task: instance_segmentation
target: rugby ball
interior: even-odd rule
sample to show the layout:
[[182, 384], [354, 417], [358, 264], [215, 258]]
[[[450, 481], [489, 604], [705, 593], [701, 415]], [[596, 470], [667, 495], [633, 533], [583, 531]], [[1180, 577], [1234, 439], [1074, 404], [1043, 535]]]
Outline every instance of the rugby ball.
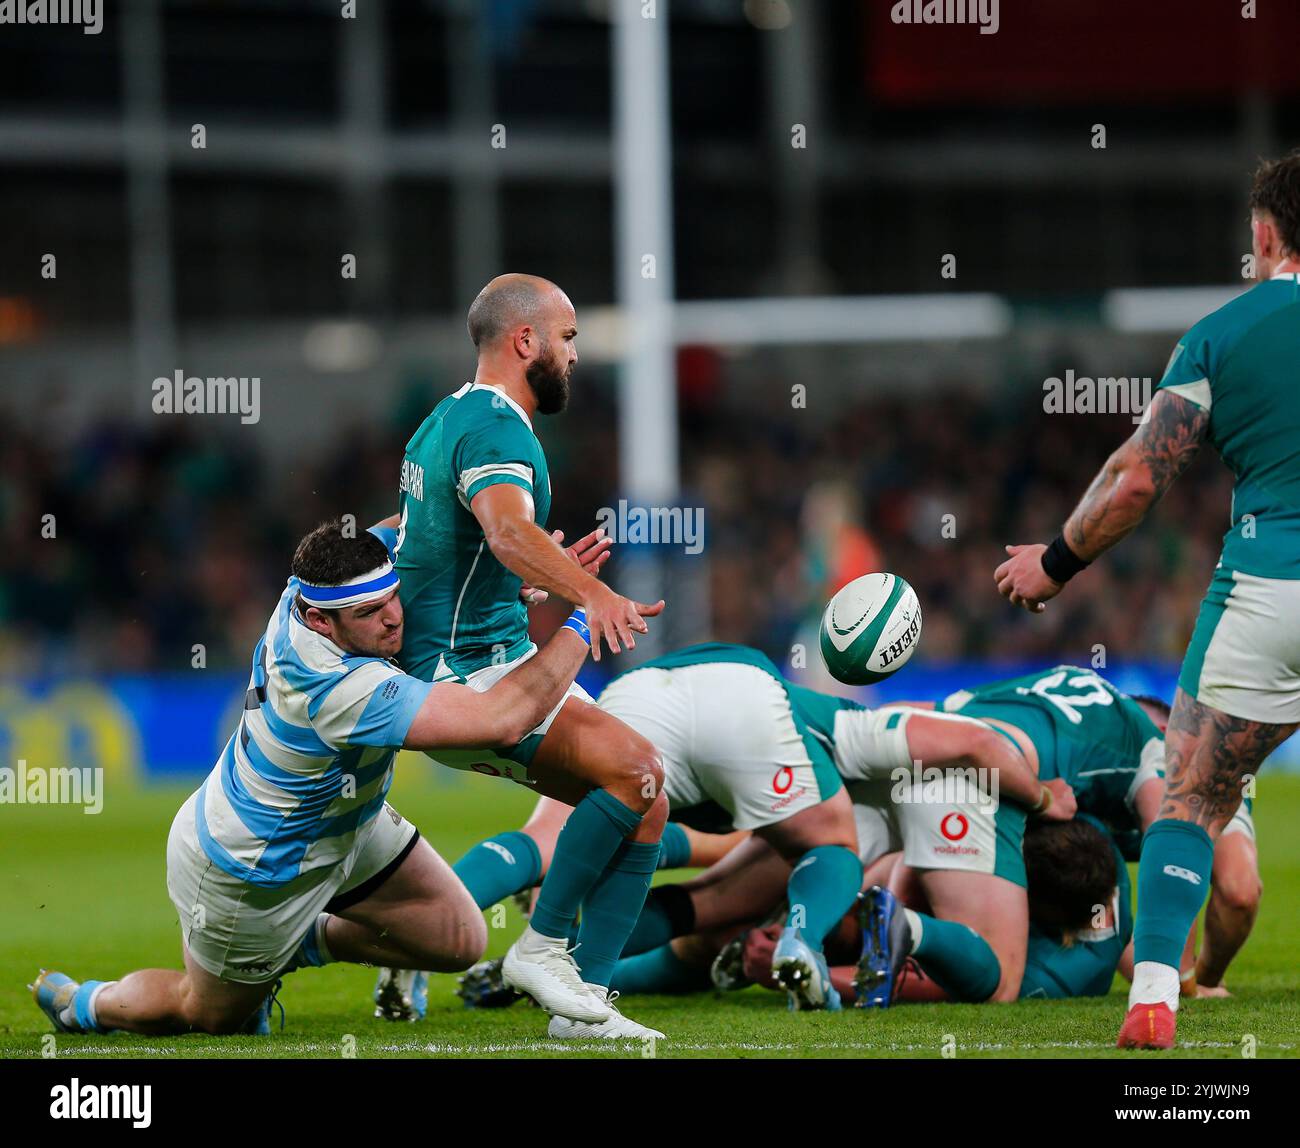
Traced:
[[846, 684], [859, 685], [882, 681], [906, 664], [918, 647], [921, 628], [921, 612], [916, 594], [904, 579], [889, 573], [872, 573], [853, 580], [840, 589], [829, 602], [822, 619], [819, 644], [824, 663], [833, 677]]

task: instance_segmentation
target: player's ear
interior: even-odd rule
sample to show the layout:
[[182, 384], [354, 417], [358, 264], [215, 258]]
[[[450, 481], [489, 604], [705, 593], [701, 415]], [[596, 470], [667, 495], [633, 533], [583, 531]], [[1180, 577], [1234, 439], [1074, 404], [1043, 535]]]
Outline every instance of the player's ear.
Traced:
[[332, 636], [332, 626], [330, 621], [321, 610], [313, 606], [309, 606], [304, 615], [304, 620], [309, 628], [328, 637]]
[[1267, 260], [1273, 261], [1279, 258], [1281, 253], [1281, 245], [1276, 223], [1268, 212], [1257, 212], [1252, 219], [1252, 229], [1254, 233], [1255, 250]]
[[518, 356], [523, 359], [527, 359], [531, 357], [535, 349], [537, 338], [535, 329], [528, 324], [517, 329], [514, 335], [514, 348]]

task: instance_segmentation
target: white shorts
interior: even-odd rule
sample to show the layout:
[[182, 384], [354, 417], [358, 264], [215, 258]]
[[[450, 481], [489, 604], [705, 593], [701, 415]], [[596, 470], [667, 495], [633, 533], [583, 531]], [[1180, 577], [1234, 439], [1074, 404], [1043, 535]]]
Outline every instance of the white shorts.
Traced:
[[1244, 799], [1233, 817], [1221, 832], [1220, 837], [1235, 833], [1242, 834], [1248, 837], [1250, 841], [1256, 842], [1256, 834], [1252, 813]]
[[779, 822], [821, 802], [839, 786], [828, 761], [819, 773], [795, 723], [788, 695], [780, 682], [758, 666], [737, 662], [707, 662], [671, 668], [645, 667], [619, 677], [603, 690], [596, 704], [647, 738], [662, 754], [666, 791], [675, 820], [704, 830], [755, 829]]
[[[473, 749], [439, 749], [425, 752], [432, 760], [451, 768], [466, 770], [528, 784], [528, 766], [538, 746], [567, 700], [574, 697], [593, 704], [592, 696], [576, 682], [570, 684], [565, 694], [540, 723], [515, 746]], [[440, 658], [432, 679], [435, 684], [447, 681], [462, 682], [481, 694], [487, 691], [537, 653], [538, 648], [534, 643], [524, 655], [510, 662], [483, 667], [465, 676], [458, 675], [446, 666], [445, 659]]]
[[1178, 682], [1183, 690], [1204, 705], [1241, 719], [1279, 725], [1300, 722], [1300, 580], [1271, 579], [1220, 568], [1216, 571], [1203, 601]]
[[195, 961], [208, 972], [227, 981], [256, 984], [273, 980], [286, 966], [306, 932], [323, 910], [335, 911], [360, 900], [372, 890], [361, 888], [377, 877], [386, 877], [415, 846], [419, 832], [387, 803], [357, 835], [353, 850], [339, 863], [310, 870], [281, 888], [267, 889], [244, 882], [216, 866], [200, 847], [195, 826], [195, 795], [190, 796], [173, 820], [167, 847], [167, 882], [169, 895], [179, 915], [183, 941]]
[[[907, 741], [907, 726], [912, 714], [932, 712], [893, 707], [871, 711], [844, 711], [836, 717], [836, 753], [844, 770], [867, 775], [847, 783], [858, 827], [859, 855], [865, 867], [888, 852], [902, 850], [904, 863], [916, 869], [955, 870], [1002, 876], [1022, 886], [1025, 882], [1022, 846], [1025, 813], [1017, 807], [1001, 802], [995, 808], [976, 794], [954, 793], [948, 786], [896, 781], [890, 776], [896, 769], [911, 769], [912, 758]], [[956, 715], [940, 715], [954, 720], [976, 721]]]
[[889, 801], [889, 782], [850, 781], [845, 784], [852, 801], [857, 834], [859, 856], [865, 870], [883, 855], [901, 851], [903, 847], [901, 829], [893, 807]]

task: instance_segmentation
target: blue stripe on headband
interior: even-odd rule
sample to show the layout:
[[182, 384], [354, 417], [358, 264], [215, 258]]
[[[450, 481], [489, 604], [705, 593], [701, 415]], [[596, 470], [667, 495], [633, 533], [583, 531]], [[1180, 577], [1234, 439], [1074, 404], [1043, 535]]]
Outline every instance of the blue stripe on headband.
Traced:
[[361, 600], [366, 600], [381, 596], [398, 585], [400, 580], [396, 571], [391, 568], [383, 574], [368, 581], [349, 585], [328, 587], [311, 585], [299, 580], [300, 592], [303, 600], [309, 604], [328, 608], [346, 600], [355, 605]]

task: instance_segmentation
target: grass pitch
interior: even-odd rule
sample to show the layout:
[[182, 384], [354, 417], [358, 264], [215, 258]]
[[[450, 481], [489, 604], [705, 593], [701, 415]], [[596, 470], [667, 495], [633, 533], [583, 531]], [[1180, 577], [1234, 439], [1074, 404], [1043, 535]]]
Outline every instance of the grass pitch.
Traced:
[[[165, 889], [164, 851], [168, 826], [190, 787], [132, 787], [122, 781], [109, 785], [102, 814], [87, 817], [77, 806], [0, 806], [0, 1057], [39, 1057], [49, 1027], [24, 987], [41, 965], [81, 978], [110, 979], [138, 967], [180, 967], [178, 923]], [[722, 997], [711, 994], [627, 998], [628, 1014], [669, 1034], [653, 1051], [658, 1058], [943, 1057], [1092, 1058], [1123, 1056], [1112, 1045], [1124, 1010], [1126, 986], [1119, 979], [1108, 998], [995, 1006], [911, 1005], [879, 1013], [789, 1014], [782, 996], [757, 988]], [[458, 1057], [625, 1058], [647, 1055], [641, 1045], [548, 1041], [544, 1013], [524, 1005], [497, 1011], [467, 1011], [453, 995], [454, 977], [433, 977], [426, 1021], [401, 1026], [372, 1018], [373, 971], [353, 966], [332, 966], [287, 977], [282, 996], [288, 1024], [269, 1038], [58, 1036], [57, 1055], [102, 1058]], [[1255, 808], [1266, 896], [1254, 934], [1228, 976], [1234, 998], [1191, 1002], [1180, 1013], [1178, 1058], [1238, 1058], [1253, 1048], [1258, 1057], [1300, 1056], [1300, 834], [1300, 777], [1266, 773]], [[442, 771], [404, 757], [391, 799], [449, 860], [486, 835], [521, 824], [531, 806], [530, 794], [508, 783]], [[490, 931], [490, 953], [502, 953], [522, 924], [511, 908], [506, 928]]]

